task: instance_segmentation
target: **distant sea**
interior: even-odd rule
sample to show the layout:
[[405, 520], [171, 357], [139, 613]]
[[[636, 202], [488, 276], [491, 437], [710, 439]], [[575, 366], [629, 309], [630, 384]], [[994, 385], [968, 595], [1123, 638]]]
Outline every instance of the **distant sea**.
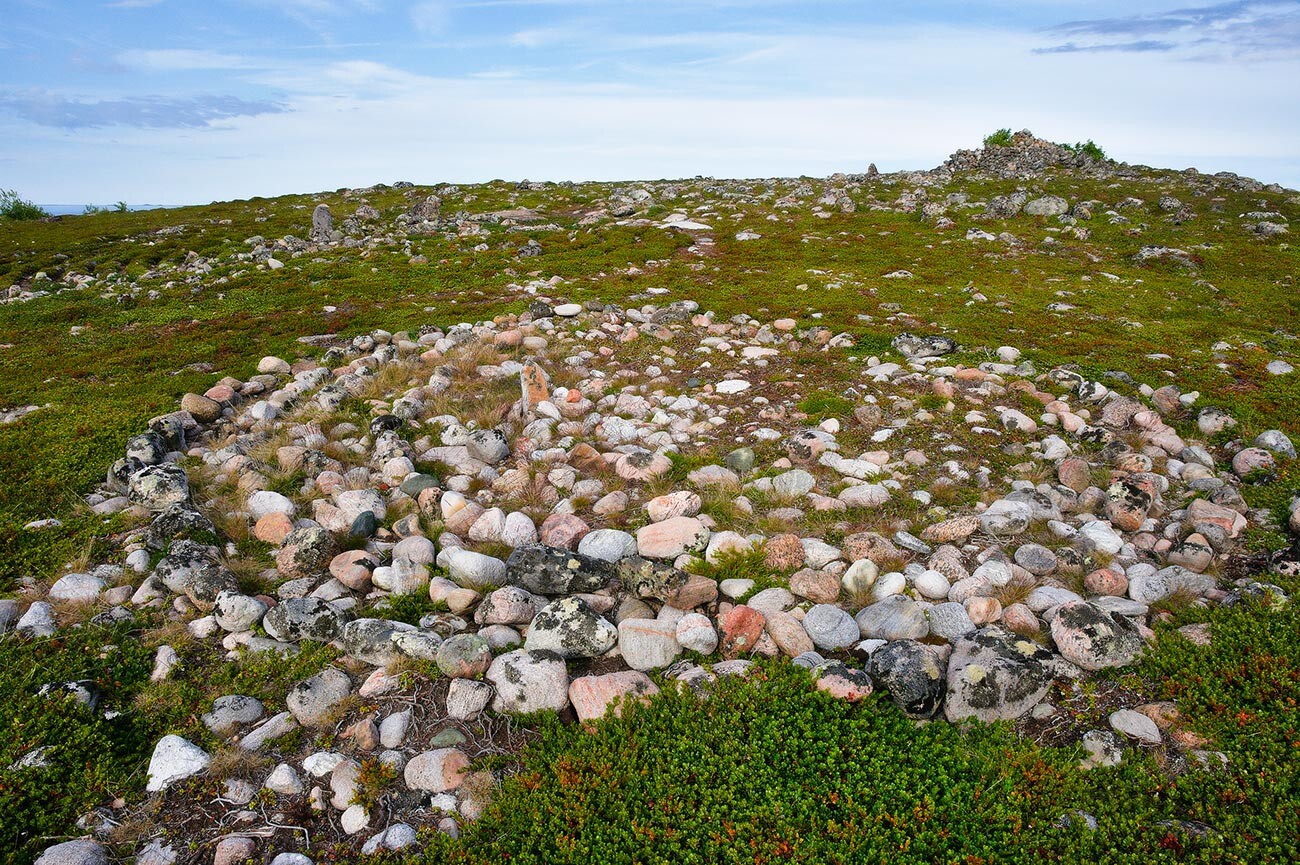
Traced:
[[[39, 206], [52, 215], [58, 216], [63, 215], [79, 215], [83, 213], [88, 205], [85, 204], [40, 204]], [[127, 205], [130, 211], [138, 211], [181, 207], [186, 205], [138, 204]], [[111, 211], [116, 208], [116, 204], [107, 204], [105, 205], [98, 205]]]

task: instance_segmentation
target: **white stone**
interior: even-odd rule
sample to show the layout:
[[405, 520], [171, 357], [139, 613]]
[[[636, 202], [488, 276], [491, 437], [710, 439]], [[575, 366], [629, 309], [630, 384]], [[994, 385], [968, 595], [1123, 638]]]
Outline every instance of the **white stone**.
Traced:
[[194, 775], [205, 770], [211, 761], [209, 755], [199, 747], [177, 735], [165, 735], [156, 745], [149, 764], [148, 773], [147, 792], [159, 792], [174, 782]]
[[277, 492], [266, 490], [254, 492], [248, 499], [248, 508], [251, 519], [256, 521], [270, 514], [279, 513], [284, 514], [291, 519], [296, 515], [296, 506], [289, 498]]
[[288, 763], [279, 763], [263, 783], [266, 788], [283, 795], [297, 795], [303, 792], [303, 784], [297, 772]]
[[736, 394], [748, 389], [752, 386], [749, 381], [742, 379], [733, 379], [720, 382], [715, 386], [716, 392], [720, 394]]

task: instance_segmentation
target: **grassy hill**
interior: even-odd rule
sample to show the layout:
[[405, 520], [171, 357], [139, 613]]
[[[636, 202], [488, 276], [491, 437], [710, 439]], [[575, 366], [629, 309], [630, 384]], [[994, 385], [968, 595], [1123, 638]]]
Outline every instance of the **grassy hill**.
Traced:
[[[1275, 428], [1300, 437], [1300, 372], [1273, 375], [1266, 367], [1278, 359], [1300, 365], [1300, 252], [1290, 235], [1259, 228], [1300, 221], [1298, 193], [1238, 178], [1123, 166], [1101, 169], [1054, 167], [1030, 177], [968, 171], [773, 180], [389, 186], [153, 211], [0, 223], [0, 287], [15, 286], [0, 312], [0, 412], [35, 406], [0, 431], [0, 594], [47, 583], [71, 566], [115, 559], [122, 518], [96, 515], [85, 501], [133, 433], [229, 374], [246, 381], [263, 356], [318, 357], [322, 350], [300, 336], [410, 331], [526, 311], [532, 298], [523, 285], [554, 279], [552, 295], [626, 305], [691, 299], [723, 320], [740, 312], [848, 333], [852, 342], [800, 367], [803, 391], [833, 398], [848, 385], [849, 356], [887, 355], [898, 332], [948, 333], [961, 345], [956, 361], [992, 361], [998, 345], [1017, 345], [1040, 371], [1067, 364], [1091, 380], [1174, 384], [1239, 421], [1219, 443]], [[439, 835], [428, 842], [425, 861], [768, 862], [1293, 861], [1300, 856], [1300, 648], [1298, 612], [1249, 605], [1175, 611], [1140, 667], [1111, 674], [1094, 693], [1061, 694], [1079, 715], [1102, 717], [1108, 688], [1176, 701], [1189, 726], [1229, 757], [1229, 771], [1208, 774], [1141, 756], [1113, 769], [1077, 772], [1078, 748], [999, 727], [916, 726], [884, 699], [853, 705], [826, 698], [786, 664], [764, 666], [760, 684], [728, 684], [707, 701], [675, 695], [586, 729], [547, 722], [502, 793], [458, 843]], [[37, 789], [0, 773], [0, 805], [8, 813], [0, 861], [25, 863], [90, 807], [140, 792], [152, 742], [206, 710], [209, 690], [150, 698], [149, 651], [140, 623], [84, 627], [47, 642], [0, 637], [0, 724], [13, 743], [0, 750], [0, 768], [54, 732], [94, 753]], [[278, 269], [254, 258], [252, 239], [308, 238], [315, 206], [324, 203], [340, 219], [367, 203], [379, 216], [359, 223], [360, 243], [275, 251]], [[1252, 530], [1244, 550], [1264, 554], [1288, 546], [1287, 507], [1300, 484], [1292, 464], [1242, 487], [1251, 507], [1273, 509], [1276, 523]], [[33, 693], [44, 680], [112, 678], [119, 704], [146, 707], [109, 722], [73, 707], [49, 710]], [[985, 203], [1021, 191], [1087, 205], [1087, 217], [986, 216]], [[284, 688], [297, 670], [237, 669], [212, 653], [214, 685]], [[407, 234], [393, 220], [434, 192], [460, 228]], [[1213, 647], [1197, 651], [1175, 628], [1200, 620], [1214, 623]], [[662, 224], [674, 212], [710, 225], [712, 242]], [[1263, 573], [1267, 557], [1243, 558], [1242, 573]], [[1066, 818], [1077, 809], [1098, 818], [1100, 830]], [[1300, 589], [1294, 578], [1270, 577], [1291, 594]], [[833, 186], [851, 201], [818, 199]], [[519, 255], [531, 238], [541, 254]], [[1193, 413], [1178, 428], [1195, 434]]]

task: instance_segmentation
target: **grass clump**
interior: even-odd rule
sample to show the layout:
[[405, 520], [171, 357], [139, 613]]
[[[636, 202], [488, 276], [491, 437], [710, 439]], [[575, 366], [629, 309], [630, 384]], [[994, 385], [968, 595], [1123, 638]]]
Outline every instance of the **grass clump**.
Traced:
[[51, 214], [37, 205], [20, 197], [14, 189], [0, 189], [0, 219], [11, 221], [27, 221], [48, 218]]
[[798, 410], [819, 421], [829, 418], [843, 418], [851, 416], [855, 403], [851, 400], [829, 391], [815, 391], [804, 397], [798, 404]]
[[443, 601], [432, 601], [426, 592], [416, 592], [389, 596], [381, 603], [371, 608], [367, 615], [372, 617], [414, 625], [418, 625], [421, 618], [431, 613], [448, 611], [447, 603]]

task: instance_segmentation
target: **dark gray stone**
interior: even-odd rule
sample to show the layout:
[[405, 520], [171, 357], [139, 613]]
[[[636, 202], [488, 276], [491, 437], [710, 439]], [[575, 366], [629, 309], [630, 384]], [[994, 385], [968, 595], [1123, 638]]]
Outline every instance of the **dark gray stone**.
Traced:
[[569, 551], [540, 544], [517, 547], [507, 560], [507, 578], [511, 584], [517, 584], [537, 594], [562, 595], [596, 591], [604, 587], [615, 575], [615, 568], [611, 564]]
[[306, 639], [328, 642], [339, 637], [346, 621], [345, 616], [325, 601], [314, 597], [285, 599], [267, 612], [263, 620], [263, 626], [270, 637], [279, 641], [290, 642]]
[[922, 644], [912, 640], [899, 640], [882, 646], [871, 654], [867, 668], [875, 683], [888, 693], [893, 702], [907, 716], [916, 719], [926, 719], [934, 716], [941, 705], [946, 687], [945, 671], [935, 652]]

